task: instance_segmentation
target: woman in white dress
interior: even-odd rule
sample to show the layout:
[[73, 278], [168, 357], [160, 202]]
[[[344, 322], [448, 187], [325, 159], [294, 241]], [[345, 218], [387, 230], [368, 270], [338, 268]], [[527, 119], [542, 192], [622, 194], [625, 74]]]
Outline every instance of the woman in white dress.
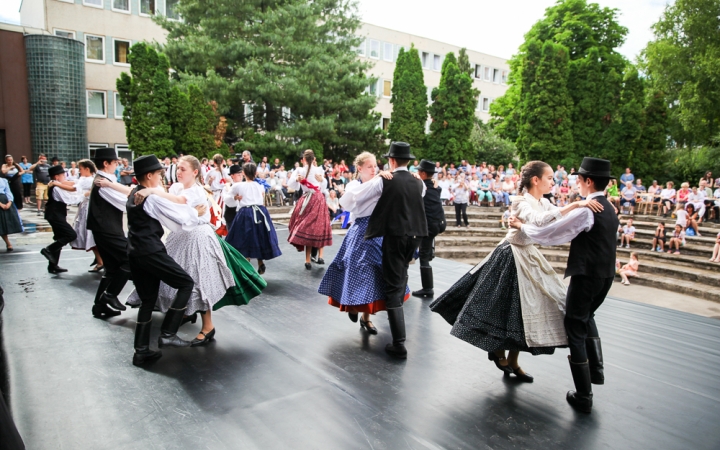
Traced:
[[451, 181], [446, 177], [444, 173], [438, 173], [438, 185], [441, 189], [441, 200], [444, 205], [451, 197], [450, 187], [452, 186]]
[[[511, 229], [496, 249], [429, 306], [453, 326], [451, 334], [488, 352], [488, 357], [505, 375], [514, 374], [520, 381], [533, 382], [533, 377], [523, 371], [518, 364], [519, 351], [524, 351], [536, 355], [554, 353], [555, 348], [568, 345], [564, 324], [564, 313], [566, 288], [561, 279], [526, 234], [519, 230]], [[542, 196], [550, 191], [554, 182], [552, 168], [542, 161], [532, 161], [523, 166], [521, 178], [524, 195], [512, 197], [511, 213], [524, 223], [543, 226], [558, 220], [577, 207], [589, 207], [597, 212], [603, 207], [594, 200], [572, 203], [560, 209], [553, 205]]]
[[73, 228], [77, 235], [77, 239], [70, 243], [71, 248], [75, 250], [93, 251], [95, 257], [94, 268], [88, 271], [91, 273], [99, 273], [103, 268], [103, 262], [94, 240], [92, 231], [87, 230], [87, 221], [89, 200], [89, 196], [92, 189], [95, 173], [97, 172], [95, 164], [90, 159], [83, 159], [78, 162], [79, 177], [74, 184], [77, 192], [84, 194], [84, 200], [79, 204], [77, 213], [73, 223]]

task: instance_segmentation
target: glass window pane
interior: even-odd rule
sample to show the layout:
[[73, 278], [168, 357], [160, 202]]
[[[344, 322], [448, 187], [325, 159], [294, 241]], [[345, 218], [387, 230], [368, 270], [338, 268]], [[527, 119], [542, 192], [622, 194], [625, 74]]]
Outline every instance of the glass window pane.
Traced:
[[489, 67], [485, 67], [484, 73], [485, 71], [485, 75], [484, 77], [485, 81], [491, 81], [492, 70], [493, 69]]
[[55, 30], [54, 34], [57, 36], [62, 37], [73, 39], [74, 39], [74, 33], [72, 32], [68, 32], [59, 30]]
[[384, 43], [383, 46], [383, 59], [387, 61], [393, 61], [393, 45], [390, 43]]
[[375, 58], [379, 58], [379, 52], [380, 50], [379, 41], [371, 40], [370, 43], [370, 57]]
[[129, 52], [130, 42], [125, 41], [114, 40], [115, 46], [114, 50], [115, 56], [115, 63], [122, 63], [127, 64], [129, 59], [127, 59]]
[[155, 0], [140, 0], [140, 13], [144, 14], [151, 15], [155, 14]]
[[180, 19], [180, 15], [177, 11], [177, 7], [179, 2], [179, 0], [166, 0], [166, 14], [168, 18], [178, 20]]
[[439, 71], [441, 68], [441, 59], [440, 55], [434, 55], [433, 62], [433, 69], [437, 71]]
[[119, 93], [115, 93], [115, 117], [118, 118], [122, 118], [123, 116], [124, 111], [124, 107], [120, 101]]
[[482, 72], [481, 67], [480, 65], [476, 65], [475, 68], [475, 78], [481, 79], [482, 77]]
[[91, 115], [105, 116], [105, 94], [101, 92], [93, 91], [88, 91], [88, 114]]
[[422, 67], [424, 68], [428, 68], [429, 66], [429, 53], [425, 52], [422, 52]]
[[129, 11], [130, 9], [129, 0], [113, 0], [113, 8], [119, 10], [125, 11]]
[[103, 6], [103, 0], [84, 0], [84, 2], [86, 5]]
[[369, 84], [369, 93], [372, 95], [377, 95], [377, 82], [376, 82]]
[[86, 47], [87, 59], [103, 61], [104, 59], [104, 53], [103, 49], [104, 45], [104, 39], [101, 37], [86, 35]]

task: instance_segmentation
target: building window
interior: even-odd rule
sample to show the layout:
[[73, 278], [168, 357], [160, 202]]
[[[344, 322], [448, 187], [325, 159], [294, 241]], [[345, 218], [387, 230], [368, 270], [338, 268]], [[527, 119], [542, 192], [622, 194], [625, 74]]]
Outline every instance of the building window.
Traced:
[[503, 70], [501, 76], [501, 83], [503, 84], [507, 84], [509, 74], [507, 70]]
[[105, 63], [104, 48], [104, 37], [86, 34], [85, 37], [86, 44], [85, 48], [86, 52], [86, 61], [93, 62]]
[[391, 81], [389, 80], [384, 80], [383, 83], [383, 96], [386, 97], [391, 97]]
[[383, 117], [382, 120], [382, 129], [385, 131], [389, 131], [390, 118], [387, 118]]
[[369, 85], [368, 91], [369, 93], [370, 94], [374, 96], [377, 96], [377, 81], [374, 82]]
[[74, 0], [57, 0], [59, 1], [69, 3], [75, 3]]
[[429, 67], [429, 63], [430, 57], [429, 53], [425, 52], [422, 52], [421, 60], [422, 64], [422, 66], [424, 69], [428, 69]]
[[498, 69], [493, 69], [493, 82], [496, 83], [500, 83], [500, 70]]
[[156, 9], [155, 0], [140, 0], [140, 14], [148, 16], [153, 15], [156, 13]]
[[117, 39], [113, 39], [114, 57], [114, 64], [119, 65], [129, 65], [128, 57], [130, 50], [131, 42], [129, 41]]
[[89, 142], [88, 147], [89, 158], [94, 158], [96, 149], [101, 148], [105, 148], [109, 146], [108, 144], [100, 143], [90, 143]]
[[99, 8], [103, 8], [103, 0], [83, 0], [83, 4], [86, 6], [89, 6]]
[[54, 31], [54, 35], [57, 36], [66, 38], [71, 39], [75, 39], [75, 33], [71, 31], [70, 31], [55, 29]]
[[120, 101], [120, 97], [118, 92], [114, 92], [114, 113], [115, 119], [123, 120], [124, 107]]
[[439, 55], [434, 55], [433, 58], [433, 70], [438, 71], [442, 70], [441, 69], [441, 56]]
[[366, 56], [366, 40], [363, 40], [356, 49], [356, 53], [360, 56]]
[[484, 80], [487, 81], [492, 81], [492, 71], [493, 69], [489, 67], [485, 67], [484, 70]]
[[87, 90], [87, 116], [97, 118], [103, 118], [107, 117], [107, 112], [105, 95], [105, 91], [99, 91]]
[[130, 13], [130, 0], [112, 0], [112, 10], [114, 11], [121, 12]]
[[474, 78], [478, 79], [482, 79], [482, 66], [480, 65], [475, 65], [474, 76]]
[[115, 144], [115, 149], [117, 154], [119, 158], [126, 158], [130, 161], [134, 160], [132, 151], [127, 144]]
[[483, 97], [482, 100], [482, 111], [484, 112], [488, 112], [489, 110], [490, 103], [490, 99], [486, 97]]
[[394, 54], [393, 49], [393, 45], [390, 43], [383, 43], [383, 59], [386, 61], [392, 62]]
[[379, 41], [374, 40], [370, 40], [370, 57], [375, 59], [379, 59], [380, 45]]
[[180, 20], [180, 15], [177, 10], [177, 5], [178, 7], [179, 0], [166, 0], [166, 15], [169, 19], [176, 20]]

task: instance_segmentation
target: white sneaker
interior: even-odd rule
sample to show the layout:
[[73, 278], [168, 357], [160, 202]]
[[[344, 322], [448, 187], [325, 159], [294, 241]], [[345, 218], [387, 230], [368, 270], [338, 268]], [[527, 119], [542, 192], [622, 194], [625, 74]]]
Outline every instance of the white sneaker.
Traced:
[[628, 245], [625, 246], [626, 249], [629, 249], [630, 247], [629, 243]]

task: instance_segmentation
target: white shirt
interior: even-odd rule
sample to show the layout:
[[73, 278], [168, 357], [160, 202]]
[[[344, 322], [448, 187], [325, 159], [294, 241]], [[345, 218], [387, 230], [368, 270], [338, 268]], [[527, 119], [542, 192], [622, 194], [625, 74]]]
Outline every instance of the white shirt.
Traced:
[[688, 201], [689, 203], [698, 204], [702, 204], [707, 197], [706, 193], [703, 191], [698, 190], [696, 194], [691, 192], [688, 197]]
[[180, 196], [185, 198], [188, 206], [194, 209], [197, 206], [202, 205], [206, 206], [207, 209], [204, 215], [198, 218], [199, 223], [210, 223], [211, 216], [210, 213], [210, 206], [207, 199], [206, 192], [204, 188], [195, 183], [190, 188], [186, 189], [181, 183], [175, 183], [169, 188], [169, 193], [173, 195]]
[[[560, 245], [571, 241], [583, 231], [587, 232], [594, 226], [594, 215], [589, 208], [584, 207], [573, 210], [561, 219], [542, 227], [528, 224], [523, 224], [521, 230], [534, 241], [540, 245], [549, 246]], [[594, 192], [588, 196], [588, 199], [603, 196], [604, 192]]]
[[231, 191], [232, 187], [240, 183], [236, 183], [232, 185], [226, 184], [223, 193], [223, 198], [224, 204], [226, 208], [237, 208], [237, 200], [234, 199], [234, 195]]
[[230, 192], [233, 197], [237, 195], [242, 196], [242, 200], [236, 200], [238, 209], [243, 207], [255, 205], [264, 205], [264, 187], [254, 181], [247, 181], [245, 182], [237, 183], [232, 186]]
[[[209, 185], [213, 192], [223, 190], [224, 184], [220, 182], [229, 176], [229, 169], [223, 168], [221, 173], [217, 168], [212, 168], [206, 175], [204, 180], [205, 184]], [[214, 177], [212, 183], [208, 182], [210, 177]]]
[[168, 183], [173, 184], [177, 182], [177, 164], [170, 164], [167, 168], [165, 175], [166, 179]]
[[[110, 188], [105, 188], [101, 187], [98, 191], [101, 198], [108, 202], [114, 207], [122, 212], [126, 212], [126, 203], [128, 199], [126, 195], [114, 189]], [[114, 174], [108, 174], [102, 171], [97, 172], [98, 175], [106, 178], [112, 182], [119, 184]]]
[[159, 221], [165, 227], [174, 232], [183, 230], [189, 231], [195, 228], [200, 222], [196, 210], [187, 204], [179, 204], [156, 195], [149, 195], [143, 203], [143, 210], [151, 217]]
[[676, 225], [681, 225], [684, 229], [687, 225], [687, 219], [689, 215], [684, 209], [679, 209], [681, 210], [676, 210], [674, 214], [677, 216]]
[[636, 229], [634, 226], [630, 226], [626, 225], [623, 228], [623, 234], [628, 235], [634, 235], [636, 231]]
[[[324, 172], [322, 168], [315, 166], [312, 167], [308, 174], [307, 166], [297, 169], [288, 180], [288, 187], [296, 191], [302, 189], [303, 192], [307, 192], [310, 188], [303, 185], [297, 181], [298, 176], [304, 176], [307, 182], [323, 190], [325, 180], [324, 177]], [[319, 182], [316, 178], [315, 175], [320, 175], [324, 178]]]
[[76, 205], [82, 202], [85, 197], [81, 191], [68, 191], [56, 186], [53, 190], [53, 196], [54, 200], [64, 203], [67, 205]]
[[75, 182], [75, 186], [78, 191], [83, 193], [88, 192], [92, 190], [94, 177], [90, 176], [88, 177], [81, 177]]
[[661, 198], [664, 199], [671, 199], [675, 198], [676, 193], [676, 189], [662, 189], [661, 194]]

